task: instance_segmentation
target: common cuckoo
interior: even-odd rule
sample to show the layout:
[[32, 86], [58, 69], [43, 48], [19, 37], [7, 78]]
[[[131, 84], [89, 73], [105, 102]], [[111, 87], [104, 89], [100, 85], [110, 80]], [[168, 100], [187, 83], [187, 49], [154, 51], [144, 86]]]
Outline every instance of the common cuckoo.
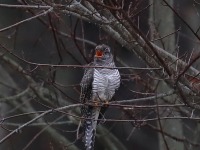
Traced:
[[[110, 101], [115, 93], [115, 90], [119, 88], [120, 84], [120, 75], [118, 69], [113, 69], [111, 68], [116, 67], [114, 62], [112, 53], [110, 47], [104, 44], [96, 46], [95, 50], [94, 61], [87, 65], [89, 66], [89, 67], [85, 69], [84, 75], [81, 82], [81, 94], [80, 99], [82, 104], [88, 103], [92, 103], [95, 105], [84, 105], [81, 109], [82, 114], [85, 119], [84, 122], [84, 141], [86, 149], [87, 150], [92, 150], [94, 149], [94, 145], [96, 129], [98, 123], [97, 119], [102, 117], [105, 110], [105, 107], [101, 107], [101, 104], [105, 104], [106, 102]], [[99, 67], [94, 68], [96, 67], [95, 66], [101, 66]]]

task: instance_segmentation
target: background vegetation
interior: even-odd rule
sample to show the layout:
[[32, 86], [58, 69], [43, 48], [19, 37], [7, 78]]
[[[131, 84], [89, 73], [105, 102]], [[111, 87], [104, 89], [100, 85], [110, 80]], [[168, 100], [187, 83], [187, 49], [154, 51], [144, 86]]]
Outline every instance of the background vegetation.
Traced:
[[105, 115], [104, 123], [98, 126], [95, 145], [96, 150], [138, 150], [199, 150], [200, 146], [200, 121], [199, 64], [200, 55], [199, 50], [200, 39], [199, 35], [200, 23], [199, 13], [200, 9], [200, 2], [194, 0], [90, 0], [0, 0], [0, 7], [0, 125], [0, 149], [5, 150], [59, 150], [66, 149], [73, 150], [84, 149], [81, 137], [82, 130], [80, 109], [81, 105], [79, 101], [80, 89], [79, 84], [83, 75], [84, 66], [93, 59], [93, 49], [97, 44], [104, 43], [111, 47], [115, 56], [116, 63], [122, 77], [121, 87], [117, 92]]

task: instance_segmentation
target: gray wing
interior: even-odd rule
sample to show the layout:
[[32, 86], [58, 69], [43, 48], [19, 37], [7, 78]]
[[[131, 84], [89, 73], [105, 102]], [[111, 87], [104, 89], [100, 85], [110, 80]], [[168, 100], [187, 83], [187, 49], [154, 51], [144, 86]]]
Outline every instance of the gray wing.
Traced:
[[[80, 102], [83, 104], [91, 100], [92, 94], [92, 88], [93, 76], [94, 68], [86, 68], [84, 74], [84, 75], [81, 81], [80, 85], [81, 87]], [[83, 115], [85, 116], [87, 109], [86, 105], [85, 107], [84, 105], [81, 109], [82, 116]], [[90, 63], [89, 66], [92, 66], [93, 64], [94, 63]]]
[[[101, 108], [95, 108], [91, 106], [83, 105], [81, 109], [82, 116], [86, 118], [84, 121], [83, 128], [84, 126], [84, 140], [85, 146], [87, 150], [93, 150], [94, 148], [95, 135], [96, 131], [96, 127], [97, 121], [94, 121], [98, 119], [99, 113], [99, 109]], [[81, 91], [80, 100], [82, 104], [87, 103], [85, 102], [91, 101], [92, 95], [92, 91], [93, 75], [94, 69], [92, 68], [89, 68], [85, 69], [84, 75], [80, 84], [81, 86]], [[92, 63], [88, 65], [91, 66], [94, 64]]]

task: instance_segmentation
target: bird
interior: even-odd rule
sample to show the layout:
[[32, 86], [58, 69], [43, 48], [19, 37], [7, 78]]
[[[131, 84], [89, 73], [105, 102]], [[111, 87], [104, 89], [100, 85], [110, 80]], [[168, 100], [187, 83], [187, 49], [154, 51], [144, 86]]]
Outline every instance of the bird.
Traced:
[[[85, 149], [88, 150], [93, 150], [94, 148], [96, 129], [98, 123], [99, 123], [98, 119], [103, 117], [105, 109], [101, 104], [108, 104], [114, 96], [116, 90], [119, 88], [120, 84], [120, 78], [121, 80], [120, 74], [117, 68], [116, 68], [114, 60], [113, 55], [109, 46], [104, 44], [101, 44], [96, 46], [95, 51], [94, 58], [92, 62], [88, 64], [86, 68], [85, 69], [80, 85], [81, 87], [80, 102], [85, 105], [82, 106], [81, 111], [82, 115], [84, 119], [83, 127], [84, 129], [84, 136], [83, 140], [85, 145]], [[86, 105], [86, 103], [91, 103], [95, 105]]]

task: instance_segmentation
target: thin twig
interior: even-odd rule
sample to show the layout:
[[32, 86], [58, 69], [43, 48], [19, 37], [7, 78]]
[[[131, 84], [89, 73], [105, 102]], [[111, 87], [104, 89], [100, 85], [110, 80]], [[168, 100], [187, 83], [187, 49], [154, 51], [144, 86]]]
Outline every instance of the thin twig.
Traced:
[[42, 113], [36, 117], [22, 125], [5, 136], [0, 140], [0, 144], [4, 142], [11, 136], [14, 134], [19, 133], [19, 131], [20, 131], [25, 127], [32, 123], [33, 122], [46, 115], [54, 111], [59, 111], [63, 110], [70, 109], [81, 106], [83, 104], [73, 104], [75, 105], [71, 105], [62, 107], [55, 109], [50, 109]]
[[41, 16], [45, 15], [49, 13], [53, 10], [53, 7], [50, 7], [49, 9], [38, 14], [34, 16], [23, 20], [14, 24], [1, 29], [0, 28], [0, 32], [2, 32], [17, 26], [21, 24], [32, 20]]
[[25, 9], [29, 8], [38, 9], [49, 9], [52, 7], [50, 6], [36, 5], [18, 5], [4, 4], [0, 4], [0, 7], [13, 8], [20, 8]]
[[148, 97], [140, 98], [129, 100], [116, 101], [112, 103], [118, 104], [119, 103], [127, 103], [140, 102], [150, 100], [155, 100], [155, 98], [161, 98], [169, 96], [175, 93], [175, 92], [176, 91], [172, 90], [168, 92], [163, 94], [159, 94], [156, 96], [152, 96]]
[[20, 60], [26, 63], [31, 65], [35, 65], [39, 67], [50, 67], [55, 68], [53, 67], [62, 68], [100, 68], [115, 69], [127, 69], [142, 70], [162, 70], [162, 68], [147, 68], [131, 67], [110, 67], [96, 66], [80, 65], [62, 65], [48, 64], [44, 64], [31, 62], [20, 57], [15, 54], [11, 51], [9, 50], [1, 44], [0, 43], [0, 47], [1, 47], [9, 53]]

